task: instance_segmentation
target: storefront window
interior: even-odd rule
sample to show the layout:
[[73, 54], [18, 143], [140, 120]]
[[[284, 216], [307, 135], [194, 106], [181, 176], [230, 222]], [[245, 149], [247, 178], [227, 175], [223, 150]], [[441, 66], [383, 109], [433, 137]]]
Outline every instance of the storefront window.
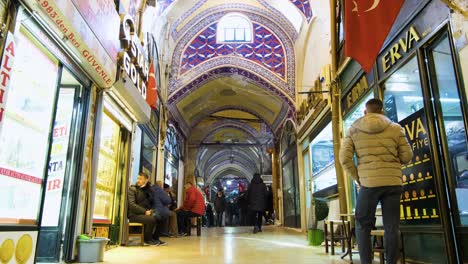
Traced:
[[154, 156], [156, 155], [156, 151], [155, 150], [156, 146], [148, 135], [148, 134], [143, 132], [141, 155], [141, 170], [149, 175], [152, 175], [153, 169], [153, 164]]
[[446, 169], [450, 170], [455, 180], [455, 192], [458, 206], [461, 226], [468, 226], [468, 154], [466, 130], [464, 123], [460, 97], [457, 87], [456, 76], [453, 67], [452, 58], [449, 40], [446, 36], [432, 49], [431, 53], [434, 64], [438, 89], [439, 89], [439, 100], [442, 112], [443, 122], [450, 159], [450, 167]]
[[[358, 102], [354, 108], [344, 119], [344, 133], [346, 134], [353, 123], [358, 119], [364, 116], [365, 106], [366, 102], [375, 97], [373, 91], [371, 91], [366, 95]], [[353, 202], [353, 208], [355, 205], [355, 203], [357, 195], [357, 191], [356, 184], [349, 177], [351, 184], [351, 188], [353, 191], [351, 197], [351, 198]]]
[[331, 122], [312, 140], [311, 147], [312, 166], [313, 184], [313, 193], [315, 193], [324, 190], [337, 184], [336, 174], [335, 167], [334, 159], [333, 138], [332, 127]]
[[103, 221], [107, 223], [111, 223], [114, 203], [114, 191], [115, 191], [118, 160], [119, 155], [120, 131], [120, 125], [112, 119], [105, 111], [102, 116], [102, 121], [100, 143], [98, 165], [98, 173], [96, 185], [96, 194], [94, 206], [94, 219], [98, 221]]
[[0, 224], [37, 224], [37, 219], [41, 197], [41, 187], [43, 182], [49, 143], [49, 137], [56, 93], [59, 65], [56, 59], [23, 28], [16, 35], [16, 57], [7, 100], [3, 123], [0, 133]]
[[391, 76], [385, 83], [384, 88], [384, 109], [386, 116], [390, 118], [393, 122], [398, 122], [421, 109], [424, 107], [422, 93], [421, 85], [419, 77], [419, 70], [416, 56], [415, 58], [414, 56], [410, 61], [394, 73]]
[[178, 177], [179, 155], [179, 145], [177, 139], [176, 133], [173, 127], [170, 127], [167, 132], [165, 144], [165, 174], [164, 183], [168, 184], [172, 189], [177, 198], [178, 196]]
[[345, 134], [347, 131], [356, 120], [364, 116], [365, 106], [366, 102], [375, 97], [372, 91], [371, 92], [358, 102], [353, 111], [350, 112], [344, 119], [344, 124]]

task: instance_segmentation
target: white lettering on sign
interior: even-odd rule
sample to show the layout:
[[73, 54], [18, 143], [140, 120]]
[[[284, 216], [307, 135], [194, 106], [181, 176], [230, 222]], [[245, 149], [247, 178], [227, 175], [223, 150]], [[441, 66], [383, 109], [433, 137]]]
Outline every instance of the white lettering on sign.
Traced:
[[15, 57], [15, 44], [13, 35], [10, 33], [8, 33], [2, 58], [0, 68], [0, 133], [4, 120], [4, 116], [7, 97], [9, 89], [11, 76], [13, 68], [13, 65]]
[[119, 64], [122, 69], [127, 75], [139, 91], [144, 99], [146, 99], [147, 90], [146, 86], [149, 76], [149, 65], [146, 59], [144, 54], [143, 49], [139, 43], [139, 39], [135, 34], [135, 24], [133, 20], [129, 15], [125, 15], [122, 19], [121, 32], [120, 37], [123, 49], [119, 57]]

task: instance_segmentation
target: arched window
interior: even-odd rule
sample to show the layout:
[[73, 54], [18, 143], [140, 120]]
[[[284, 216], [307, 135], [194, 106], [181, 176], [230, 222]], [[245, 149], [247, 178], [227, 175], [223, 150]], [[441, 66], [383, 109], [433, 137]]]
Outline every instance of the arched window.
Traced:
[[245, 16], [241, 14], [237, 13], [226, 14], [218, 23], [217, 28], [217, 42], [230, 42], [228, 43], [237, 42], [252, 42], [253, 36], [252, 24], [249, 19]]

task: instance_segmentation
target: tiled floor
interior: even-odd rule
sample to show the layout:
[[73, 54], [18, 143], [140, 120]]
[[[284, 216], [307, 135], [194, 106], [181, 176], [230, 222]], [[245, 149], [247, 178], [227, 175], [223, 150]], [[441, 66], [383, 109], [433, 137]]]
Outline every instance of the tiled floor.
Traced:
[[[105, 253], [105, 263], [130, 263], [134, 264], [155, 263], [214, 263], [240, 263], [244, 264], [275, 263], [285, 263], [289, 264], [310, 263], [318, 264], [323, 263], [339, 263], [344, 264], [349, 263], [349, 259], [341, 260], [338, 255], [332, 256], [326, 255], [323, 247], [309, 247], [304, 234], [276, 227], [266, 227], [263, 233], [251, 234], [251, 228], [226, 228], [217, 228], [203, 229], [201, 237], [194, 236], [170, 239], [171, 238], [163, 238], [169, 245], [161, 247], [120, 247], [109, 250]], [[336, 252], [341, 253], [341, 249]]]

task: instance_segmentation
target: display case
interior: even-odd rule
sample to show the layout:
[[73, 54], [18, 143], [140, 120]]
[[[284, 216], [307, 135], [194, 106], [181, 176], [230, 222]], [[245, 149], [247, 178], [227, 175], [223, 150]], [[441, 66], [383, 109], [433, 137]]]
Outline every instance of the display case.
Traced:
[[96, 194], [94, 206], [94, 223], [105, 223], [109, 224], [112, 223], [113, 210], [114, 204], [116, 183], [118, 160], [118, 153], [120, 138], [120, 127], [105, 111], [102, 117], [102, 125], [100, 143], [98, 165], [98, 171], [96, 183]]
[[337, 183], [334, 158], [333, 137], [331, 121], [315, 136], [310, 145], [312, 161], [312, 177], [314, 197], [334, 195], [337, 190], [334, 186], [336, 187]]

